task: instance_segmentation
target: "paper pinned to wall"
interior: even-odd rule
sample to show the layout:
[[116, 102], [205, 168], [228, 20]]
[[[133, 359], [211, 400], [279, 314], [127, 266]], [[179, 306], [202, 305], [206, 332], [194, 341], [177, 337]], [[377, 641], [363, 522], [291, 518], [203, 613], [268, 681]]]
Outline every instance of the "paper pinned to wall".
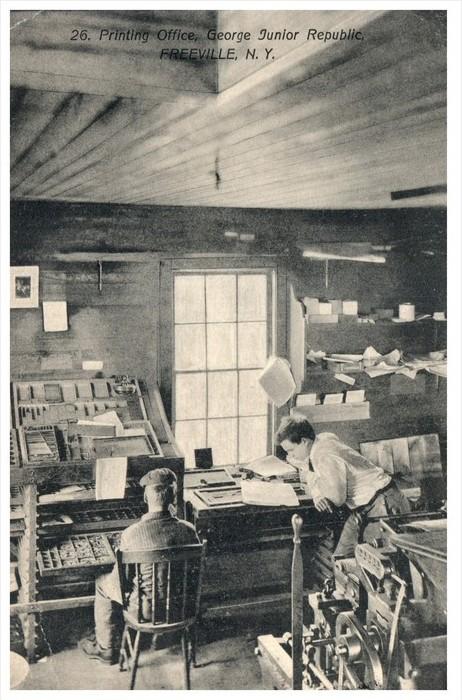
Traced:
[[292, 486], [289, 484], [277, 481], [265, 482], [255, 479], [249, 480], [241, 480], [241, 487], [242, 499], [244, 503], [252, 505], [275, 506], [299, 506], [299, 500]]
[[259, 383], [271, 401], [278, 407], [284, 405], [293, 395], [296, 389], [296, 384], [292, 375], [289, 362], [283, 358], [272, 356], [269, 359], [265, 367], [258, 378]]
[[44, 332], [60, 332], [68, 330], [67, 305], [67, 302], [63, 301], [45, 301], [42, 303], [43, 311], [43, 316]]
[[101, 458], [96, 460], [96, 479], [95, 500], [114, 499], [120, 499], [124, 498], [125, 493], [127, 469], [127, 457], [110, 457], [108, 458]]

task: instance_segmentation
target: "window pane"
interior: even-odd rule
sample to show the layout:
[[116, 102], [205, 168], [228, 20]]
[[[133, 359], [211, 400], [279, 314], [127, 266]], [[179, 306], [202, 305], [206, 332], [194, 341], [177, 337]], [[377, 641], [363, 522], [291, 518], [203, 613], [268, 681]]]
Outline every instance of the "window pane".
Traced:
[[195, 468], [194, 449], [207, 447], [206, 442], [206, 426], [205, 421], [177, 421], [175, 427], [175, 436], [179, 446], [185, 456], [185, 464], [186, 468]]
[[259, 458], [268, 454], [267, 417], [247, 417], [239, 419], [239, 463], [243, 464], [255, 459]]
[[267, 397], [256, 378], [260, 375], [261, 370], [248, 370], [239, 372], [239, 415], [246, 416], [264, 415], [267, 411], [268, 402]]
[[237, 416], [237, 373], [226, 371], [224, 372], [208, 372], [208, 417], [217, 417]]
[[236, 321], [236, 279], [235, 275], [227, 274], [229, 275], [206, 275], [206, 296], [207, 322], [213, 322]]
[[236, 464], [237, 454], [237, 419], [232, 418], [226, 419], [213, 419], [208, 421], [208, 446], [212, 448], [213, 458], [213, 463], [215, 466], [229, 464]]
[[238, 367], [242, 368], [251, 367], [264, 367], [267, 357], [267, 348], [266, 323], [258, 322], [254, 323], [248, 322], [238, 324]]
[[175, 369], [184, 371], [205, 369], [205, 325], [180, 325], [175, 327]]
[[236, 324], [231, 324], [225, 323], [223, 324], [207, 324], [207, 368], [212, 370], [223, 369], [230, 369], [236, 367]]
[[199, 373], [183, 374], [179, 373], [176, 375], [175, 398], [175, 415], [177, 420], [185, 419], [202, 418], [206, 417], [206, 373]]
[[204, 275], [176, 275], [174, 284], [175, 288], [174, 299], [175, 319], [175, 323], [193, 323], [205, 321], [205, 300]]
[[238, 278], [238, 321], [247, 321], [266, 320], [267, 316], [267, 279], [266, 275], [259, 274], [257, 275], [240, 275]]

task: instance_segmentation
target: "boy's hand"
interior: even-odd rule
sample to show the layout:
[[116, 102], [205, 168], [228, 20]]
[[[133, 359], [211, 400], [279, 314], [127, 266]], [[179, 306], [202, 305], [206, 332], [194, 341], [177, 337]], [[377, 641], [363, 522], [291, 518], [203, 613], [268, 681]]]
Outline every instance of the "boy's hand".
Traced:
[[327, 498], [323, 497], [314, 497], [313, 499], [315, 507], [318, 511], [330, 512], [334, 512], [332, 506], [330, 502]]

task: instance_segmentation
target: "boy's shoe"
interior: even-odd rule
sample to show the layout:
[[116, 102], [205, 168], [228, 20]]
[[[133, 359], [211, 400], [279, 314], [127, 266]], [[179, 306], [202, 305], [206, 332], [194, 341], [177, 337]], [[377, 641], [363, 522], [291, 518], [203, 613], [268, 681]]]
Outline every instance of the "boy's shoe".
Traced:
[[90, 637], [80, 641], [80, 647], [84, 654], [89, 658], [98, 660], [103, 663], [108, 665], [112, 665], [116, 663], [115, 652], [113, 649], [105, 649], [99, 646], [99, 645], [94, 637]]

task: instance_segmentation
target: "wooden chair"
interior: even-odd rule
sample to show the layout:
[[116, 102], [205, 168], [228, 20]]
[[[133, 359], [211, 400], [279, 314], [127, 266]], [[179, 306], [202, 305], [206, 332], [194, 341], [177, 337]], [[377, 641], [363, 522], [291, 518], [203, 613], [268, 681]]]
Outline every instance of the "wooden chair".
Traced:
[[124, 626], [119, 659], [119, 669], [130, 671], [130, 691], [134, 688], [139, 659], [141, 635], [146, 634], [152, 638], [156, 635], [170, 632], [181, 631], [184, 662], [184, 688], [190, 690], [190, 662], [195, 665], [196, 641], [195, 625], [200, 611], [201, 584], [206, 552], [206, 542], [154, 550], [130, 552], [124, 551], [117, 551], [117, 564], [122, 594]]

